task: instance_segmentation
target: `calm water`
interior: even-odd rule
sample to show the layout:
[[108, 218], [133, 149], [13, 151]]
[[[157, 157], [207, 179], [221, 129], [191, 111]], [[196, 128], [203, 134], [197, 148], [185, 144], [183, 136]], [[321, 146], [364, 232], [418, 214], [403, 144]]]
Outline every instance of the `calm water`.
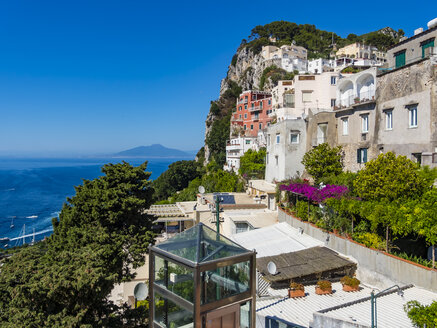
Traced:
[[[101, 165], [110, 162], [114, 163], [122, 160], [120, 159], [97, 158], [75, 159], [14, 159], [0, 158], [0, 238], [5, 237], [12, 238], [20, 236], [25, 225], [25, 234], [33, 234], [33, 229], [37, 232], [51, 229], [51, 219], [57, 216], [68, 196], [74, 195], [74, 186], [81, 184], [83, 179], [93, 179], [101, 175]], [[173, 158], [169, 159], [149, 159], [148, 170], [152, 172], [151, 179], [155, 179], [168, 168], [168, 165], [177, 160]], [[129, 163], [136, 166], [142, 163], [145, 159], [126, 159]], [[46, 234], [37, 235], [34, 239], [39, 240], [50, 234], [49, 230]], [[18, 241], [10, 241], [8, 246], [14, 246]], [[29, 236], [27, 243], [33, 238]], [[10, 228], [12, 223], [14, 227]]]

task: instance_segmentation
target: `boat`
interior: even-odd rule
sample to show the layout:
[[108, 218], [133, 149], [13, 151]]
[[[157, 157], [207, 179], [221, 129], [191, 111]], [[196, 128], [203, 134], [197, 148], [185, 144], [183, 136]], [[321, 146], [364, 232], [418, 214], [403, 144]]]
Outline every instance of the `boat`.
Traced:
[[14, 227], [14, 218], [16, 217], [12, 217], [11, 224], [10, 225], [10, 229], [13, 229]]
[[36, 215], [30, 215], [32, 216], [28, 216], [25, 218], [31, 219], [38, 218], [38, 216]]

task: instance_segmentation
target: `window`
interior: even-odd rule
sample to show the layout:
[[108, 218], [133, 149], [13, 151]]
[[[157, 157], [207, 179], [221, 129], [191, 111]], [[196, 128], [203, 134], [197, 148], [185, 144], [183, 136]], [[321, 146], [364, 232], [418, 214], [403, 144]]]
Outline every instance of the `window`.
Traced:
[[240, 113], [239, 118], [240, 119], [242, 119], [242, 115]]
[[336, 76], [331, 76], [331, 85], [335, 85], [336, 83]]
[[279, 160], [278, 156], [276, 154], [275, 158], [275, 162], [276, 166], [278, 166]]
[[276, 144], [279, 144], [280, 142], [280, 134], [276, 134]]
[[252, 131], [253, 129], [253, 125], [252, 123], [250, 127], [251, 129]]
[[235, 223], [236, 227], [236, 234], [248, 231], [253, 230], [253, 227], [249, 224], [246, 222], [237, 222]]
[[247, 103], [244, 107], [244, 109], [247, 109]]
[[348, 118], [343, 118], [342, 121], [342, 135], [348, 135]]
[[245, 113], [244, 116], [245, 119], [247, 119], [247, 113]]
[[241, 111], [242, 110], [242, 106], [239, 106], [239, 111]]
[[312, 91], [302, 91], [302, 102], [311, 102], [311, 97]]
[[420, 46], [422, 47], [422, 58], [424, 58], [430, 55], [430, 51], [431, 53], [433, 46], [434, 48], [434, 38], [433, 38], [426, 40], [422, 42], [421, 42]]
[[268, 102], [269, 105], [271, 105], [271, 99], [269, 99]]
[[262, 123], [259, 123], [259, 129], [262, 129]]
[[293, 144], [298, 144], [299, 142], [299, 133], [295, 132], [291, 132], [290, 135], [290, 143]]
[[385, 111], [385, 123], [386, 130], [392, 130], [393, 128], [393, 112], [392, 110], [389, 110]]
[[361, 116], [362, 122], [362, 131], [363, 133], [367, 133], [369, 128], [369, 121], [368, 114], [364, 115]]
[[417, 111], [417, 106], [413, 106], [408, 108], [409, 112], [409, 127], [412, 128], [416, 127], [418, 126]]
[[254, 108], [255, 104], [253, 103], [251, 104], [252, 110]]
[[357, 163], [366, 163], [367, 161], [367, 148], [361, 148], [357, 149]]
[[244, 126], [244, 130], [246, 130], [246, 123]]
[[252, 140], [249, 139], [245, 140], [246, 145], [247, 144], [250, 144], [252, 142], [250, 141]]
[[335, 107], [336, 103], [336, 99], [331, 99], [331, 108]]
[[263, 108], [263, 104], [262, 100], [259, 104], [261, 110]]
[[294, 94], [285, 94], [284, 97], [285, 107], [290, 108], [294, 108]]
[[394, 54], [395, 58], [395, 66], [396, 68], [404, 66], [406, 62], [405, 53], [406, 55], [406, 50], [403, 50]]

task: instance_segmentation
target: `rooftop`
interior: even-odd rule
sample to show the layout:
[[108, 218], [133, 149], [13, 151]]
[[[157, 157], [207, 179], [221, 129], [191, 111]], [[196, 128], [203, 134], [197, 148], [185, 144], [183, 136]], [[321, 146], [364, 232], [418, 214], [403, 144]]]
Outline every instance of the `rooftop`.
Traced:
[[[404, 305], [409, 301], [416, 300], [425, 305], [429, 305], [433, 301], [437, 301], [437, 294], [414, 286], [407, 286], [403, 288], [403, 296], [398, 295], [396, 289], [389, 293], [381, 295], [377, 299], [377, 315], [378, 327], [393, 327], [394, 321], [397, 328], [412, 327], [412, 323], [403, 309]], [[322, 311], [324, 316], [338, 319], [346, 322], [370, 327], [371, 317], [371, 310], [370, 298], [364, 298], [358, 300], [352, 304], [345, 304], [339, 307]], [[369, 294], [365, 296], [371, 296]]]
[[237, 243], [248, 249], [256, 249], [258, 258], [269, 256], [273, 256], [285, 253], [294, 252], [316, 246], [323, 246], [322, 242], [302, 233], [297, 229], [293, 228], [288, 223], [283, 222], [266, 227], [254, 230], [233, 235], [232, 239]]
[[[356, 300], [370, 295], [371, 288], [362, 285], [360, 290], [356, 292], [343, 292], [341, 283], [332, 283], [333, 294], [327, 295], [316, 295], [315, 290], [315, 285], [305, 286], [305, 297], [297, 298], [288, 298], [288, 288], [277, 290], [269, 289], [271, 296], [264, 298], [258, 298], [256, 304], [256, 315], [265, 317], [267, 316], [276, 317], [299, 326], [308, 327], [313, 318], [313, 313], [317, 311]], [[370, 313], [370, 305], [368, 310]]]
[[264, 180], [250, 180], [249, 182], [249, 186], [258, 190], [262, 191], [266, 193], [275, 193], [276, 191], [276, 185], [272, 183], [270, 183]]

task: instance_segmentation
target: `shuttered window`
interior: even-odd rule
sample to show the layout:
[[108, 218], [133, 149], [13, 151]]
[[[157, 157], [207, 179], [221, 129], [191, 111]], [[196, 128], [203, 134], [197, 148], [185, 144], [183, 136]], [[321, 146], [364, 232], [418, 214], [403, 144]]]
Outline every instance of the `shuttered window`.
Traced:
[[406, 51], [405, 50], [401, 52], [399, 52], [396, 54], [395, 55], [395, 61], [396, 68], [398, 68], [404, 66], [406, 62], [406, 58], [405, 55]]
[[[421, 44], [422, 50], [422, 58], [424, 58], [429, 55], [430, 50], [434, 47], [434, 39], [430, 39], [425, 41]], [[429, 50], [426, 50], [427, 49]]]

